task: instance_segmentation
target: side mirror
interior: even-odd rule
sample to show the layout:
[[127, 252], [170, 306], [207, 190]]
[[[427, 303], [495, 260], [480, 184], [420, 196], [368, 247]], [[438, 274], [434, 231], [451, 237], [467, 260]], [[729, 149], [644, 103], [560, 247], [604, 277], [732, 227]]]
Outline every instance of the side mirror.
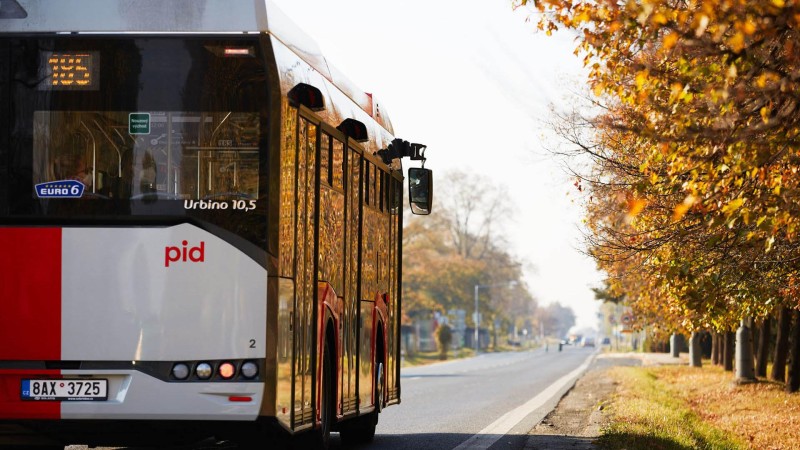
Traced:
[[421, 168], [409, 168], [408, 174], [409, 182], [409, 198], [412, 214], [425, 215], [430, 214], [432, 203], [433, 185], [432, 170]]

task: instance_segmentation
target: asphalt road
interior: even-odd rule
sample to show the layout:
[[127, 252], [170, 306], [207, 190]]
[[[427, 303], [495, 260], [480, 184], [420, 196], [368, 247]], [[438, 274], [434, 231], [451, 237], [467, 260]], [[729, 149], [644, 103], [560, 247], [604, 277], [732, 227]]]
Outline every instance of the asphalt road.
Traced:
[[[444, 362], [422, 367], [405, 369], [402, 373], [402, 404], [385, 409], [381, 415], [374, 442], [357, 449], [474, 450], [514, 450], [523, 448], [529, 431], [555, 407], [563, 394], [572, 386], [580, 368], [585, 366], [595, 349], [565, 346], [562, 352], [551, 346], [549, 353], [541, 349], [526, 352], [488, 353], [473, 358]], [[333, 434], [332, 450], [343, 449], [337, 434]], [[86, 447], [72, 446], [68, 450], [84, 450]]]
[[[536, 397], [563, 377], [582, 365], [592, 354], [594, 349], [566, 346], [561, 353], [552, 347], [549, 352], [540, 351], [484, 354], [477, 357], [404, 370], [402, 374], [402, 404], [385, 410], [381, 415], [375, 439], [368, 449], [454, 449], [484, 429], [484, 438], [461, 448], [478, 449], [523, 449], [527, 432], [553, 409], [563, 393], [571, 387], [571, 383], [546, 400], [537, 408], [520, 411], [518, 408]], [[499, 431], [486, 429], [514, 409], [519, 420], [508, 416]]]

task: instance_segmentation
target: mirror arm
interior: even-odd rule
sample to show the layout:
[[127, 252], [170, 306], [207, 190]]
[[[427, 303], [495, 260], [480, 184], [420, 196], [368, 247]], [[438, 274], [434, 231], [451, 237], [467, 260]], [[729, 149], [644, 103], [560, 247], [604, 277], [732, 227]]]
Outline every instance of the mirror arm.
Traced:
[[389, 165], [393, 161], [391, 160], [407, 157], [415, 161], [422, 161], [422, 166], [423, 168], [426, 160], [425, 153], [427, 146], [423, 144], [413, 143], [397, 138], [396, 137], [389, 145], [387, 149], [379, 150], [377, 153], [381, 158], [385, 164]]

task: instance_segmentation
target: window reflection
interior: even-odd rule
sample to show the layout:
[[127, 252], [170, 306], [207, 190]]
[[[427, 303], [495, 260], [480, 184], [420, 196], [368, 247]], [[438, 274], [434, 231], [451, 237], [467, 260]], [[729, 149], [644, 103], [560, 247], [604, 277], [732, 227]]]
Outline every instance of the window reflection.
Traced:
[[[150, 112], [146, 113], [125, 111], [105, 112], [39, 111], [34, 114], [33, 184], [65, 180], [79, 180], [86, 186], [85, 197], [139, 199], [153, 196], [177, 200], [194, 199], [257, 199], [259, 188], [258, 138], [259, 134], [259, 117], [256, 113], [210, 112]], [[146, 134], [131, 134], [131, 119], [133, 115], [146, 117]]]

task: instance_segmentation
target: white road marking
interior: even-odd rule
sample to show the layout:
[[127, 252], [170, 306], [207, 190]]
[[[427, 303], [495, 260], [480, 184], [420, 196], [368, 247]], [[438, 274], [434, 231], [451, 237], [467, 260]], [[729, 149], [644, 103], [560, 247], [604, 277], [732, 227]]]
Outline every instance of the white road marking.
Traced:
[[545, 404], [562, 391], [566, 387], [576, 382], [589, 366], [596, 355], [595, 352], [586, 359], [582, 365], [556, 381], [527, 402], [503, 415], [494, 422], [452, 450], [486, 450], [506, 434], [531, 413]]

